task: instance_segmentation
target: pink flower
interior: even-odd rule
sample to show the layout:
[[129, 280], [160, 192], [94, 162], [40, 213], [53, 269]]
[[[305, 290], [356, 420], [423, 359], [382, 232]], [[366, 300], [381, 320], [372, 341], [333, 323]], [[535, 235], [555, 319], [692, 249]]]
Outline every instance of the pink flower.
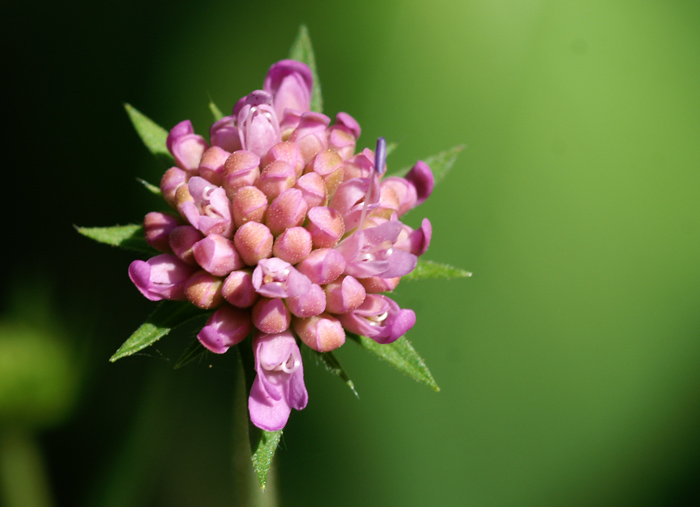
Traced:
[[309, 111], [312, 92], [313, 79], [309, 68], [306, 64], [292, 60], [283, 60], [271, 66], [264, 82], [264, 90], [272, 94], [274, 109], [279, 119], [283, 118], [286, 108], [302, 113]]
[[253, 343], [256, 376], [250, 394], [248, 403], [251, 421], [258, 427], [267, 431], [276, 431], [282, 429], [286, 424], [292, 409], [301, 410], [307, 406], [308, 396], [304, 382], [301, 355], [295, 339], [290, 330], [276, 334], [262, 334], [255, 337]]
[[129, 267], [129, 277], [134, 284], [145, 297], [153, 301], [158, 301], [162, 299], [173, 300], [185, 300], [185, 284], [194, 271], [192, 267], [171, 254], [161, 254], [145, 261], [137, 260], [132, 262]]
[[392, 300], [386, 296], [374, 294], [368, 294], [363, 303], [356, 310], [338, 316], [344, 328], [353, 333], [369, 337], [379, 343], [386, 344], [393, 342], [412, 328], [416, 320], [415, 313], [409, 309], [402, 309]]

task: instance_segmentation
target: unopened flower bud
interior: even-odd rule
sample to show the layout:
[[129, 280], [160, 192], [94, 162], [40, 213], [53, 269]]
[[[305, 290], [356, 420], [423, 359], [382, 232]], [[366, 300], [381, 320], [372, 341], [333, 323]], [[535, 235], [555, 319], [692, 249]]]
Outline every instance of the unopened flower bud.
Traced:
[[281, 136], [279, 123], [273, 108], [265, 104], [257, 104], [255, 105], [245, 104], [238, 113], [238, 128], [239, 136], [243, 149], [254, 153], [259, 156], [263, 155], [273, 146], [281, 141]]
[[349, 275], [347, 276], [342, 276], [330, 283], [325, 287], [326, 299], [326, 311], [336, 314], [340, 314], [355, 310], [363, 303], [366, 296], [366, 292], [362, 284], [355, 278]]
[[294, 188], [290, 188], [275, 198], [267, 209], [265, 215], [265, 223], [269, 228], [273, 235], [278, 235], [288, 228], [295, 227], [301, 225], [305, 219], [308, 206], [306, 202], [303, 198], [300, 190]]
[[166, 253], [171, 251], [169, 243], [169, 236], [172, 230], [179, 225], [178, 219], [170, 215], [158, 212], [151, 212], [146, 215], [144, 219], [144, 230], [145, 238], [149, 245], [159, 251]]
[[308, 212], [308, 223], [305, 228], [311, 233], [313, 248], [331, 248], [335, 246], [343, 235], [345, 231], [345, 227], [342, 215], [335, 209], [328, 207], [313, 207]]
[[217, 186], [221, 186], [223, 182], [223, 177], [224, 165], [230, 154], [229, 152], [218, 146], [213, 146], [204, 152], [199, 167], [199, 175]]
[[255, 303], [252, 309], [252, 317], [254, 326], [264, 333], [279, 333], [289, 328], [291, 321], [291, 316], [282, 299], [270, 299], [262, 297]]
[[286, 190], [293, 187], [296, 180], [295, 168], [288, 163], [281, 160], [277, 160], [265, 167], [261, 173], [256, 185], [270, 200], [274, 199]]
[[238, 133], [238, 129], [235, 125], [233, 116], [226, 116], [214, 123], [210, 129], [210, 141], [212, 146], [218, 146], [231, 153], [242, 149]]
[[250, 221], [258, 222], [262, 222], [264, 217], [265, 212], [268, 206], [268, 201], [267, 197], [261, 190], [254, 186], [247, 186], [239, 189], [236, 193], [232, 201], [232, 207], [234, 222], [237, 228]]
[[225, 300], [234, 306], [241, 308], [250, 308], [259, 299], [259, 295], [256, 291], [252, 281], [252, 273], [250, 269], [233, 271], [226, 278], [222, 287], [222, 294]]
[[304, 160], [305, 164], [311, 161], [318, 153], [327, 148], [326, 129], [330, 122], [330, 118], [320, 113], [310, 112], [303, 114], [297, 127], [290, 138], [290, 140], [296, 142]]
[[313, 171], [317, 173], [323, 178], [327, 191], [327, 195], [333, 195], [338, 187], [343, 181], [344, 177], [343, 160], [334, 150], [326, 150], [319, 153], [307, 167], [307, 172]]
[[186, 186], [189, 177], [185, 171], [177, 167], [172, 167], [166, 171], [161, 179], [160, 186], [161, 191], [166, 201], [171, 207], [175, 208], [177, 207], [176, 200], [176, 193], [179, 187]]
[[197, 262], [194, 256], [193, 247], [197, 242], [204, 238], [204, 235], [192, 226], [190, 225], [176, 227], [172, 230], [169, 237], [169, 246], [178, 258], [191, 265], [196, 265]]
[[388, 219], [399, 211], [399, 200], [393, 188], [389, 186], [383, 185], [380, 188], [380, 194], [379, 201], [376, 208], [371, 212], [371, 216], [379, 217]]
[[406, 176], [406, 180], [410, 182], [415, 186], [417, 197], [416, 206], [421, 204], [431, 195], [434, 185], [434, 177], [432, 172], [428, 165], [422, 161], [418, 161], [409, 172]]
[[264, 168], [276, 161], [282, 161], [287, 163], [294, 168], [295, 174], [298, 178], [301, 175], [304, 167], [304, 162], [298, 146], [292, 142], [285, 141], [277, 144], [270, 149], [262, 158], [261, 164]]
[[335, 151], [341, 158], [343, 160], [350, 158], [354, 153], [356, 146], [356, 138], [344, 130], [337, 127], [336, 125], [330, 128], [328, 135], [328, 148]]
[[206, 324], [196, 336], [202, 345], [212, 352], [219, 354], [225, 353], [229, 348], [243, 341], [253, 328], [250, 313], [228, 305], [224, 305], [213, 313], [209, 318]]
[[365, 289], [366, 292], [375, 294], [393, 291], [398, 285], [402, 277], [386, 278], [375, 276], [368, 277], [359, 279], [359, 281]]
[[208, 272], [216, 276], [222, 277], [229, 274], [231, 271], [242, 268], [245, 264], [236, 250], [232, 241], [222, 236], [216, 234], [212, 234], [197, 242], [193, 247], [194, 257], [199, 265]]
[[307, 318], [293, 318], [293, 327], [296, 333], [305, 344], [314, 350], [321, 352], [326, 352], [334, 350], [343, 345], [345, 341], [345, 332], [341, 323], [337, 318], [327, 313], [323, 313], [319, 315]]
[[207, 142], [200, 136], [195, 134], [190, 121], [185, 120], [174, 127], [170, 132], [166, 141], [166, 146], [173, 156], [177, 166], [191, 174], [197, 174], [197, 170], [204, 151], [209, 147]]
[[236, 232], [234, 236], [234, 244], [241, 257], [246, 264], [252, 266], [256, 265], [259, 260], [269, 257], [272, 252], [273, 240], [273, 236], [268, 227], [263, 224], [256, 222], [247, 222], [240, 227]]
[[286, 108], [303, 112], [309, 111], [311, 98], [313, 79], [308, 66], [295, 60], [283, 60], [271, 66], [264, 82], [264, 90], [272, 94], [274, 98], [274, 107], [277, 117], [281, 117]]
[[398, 177], [390, 177], [382, 179], [381, 184], [382, 192], [386, 186], [392, 189], [398, 201], [398, 217], [402, 216], [411, 209], [416, 206], [417, 198], [416, 189], [413, 183], [410, 182], [404, 178]]
[[362, 152], [357, 154], [349, 159], [344, 161], [344, 182], [354, 178], [367, 178], [374, 173], [374, 154], [370, 149], [366, 149]]
[[344, 272], [346, 265], [345, 258], [338, 251], [328, 248], [321, 248], [311, 252], [308, 257], [296, 265], [297, 269], [308, 277], [312, 282], [320, 285], [324, 285], [333, 281]]
[[195, 272], [185, 283], [185, 293], [187, 300], [196, 306], [203, 309], [212, 309], [221, 305], [223, 301], [221, 290], [223, 283], [221, 279], [203, 270]]
[[307, 292], [294, 297], [285, 299], [288, 310], [295, 316], [305, 318], [321, 314], [326, 308], [326, 294], [319, 284], [312, 284]]
[[350, 115], [344, 112], [340, 112], [336, 114], [335, 122], [335, 126], [342, 128], [349, 133], [356, 139], [360, 138], [361, 132], [361, 128], [358, 122]]
[[184, 300], [186, 283], [188, 279], [193, 272], [193, 268], [171, 254], [161, 254], [145, 261], [137, 260], [131, 263], [128, 270], [130, 279], [144, 296], [154, 302], [163, 299], [172, 300]]
[[260, 174], [260, 158], [255, 154], [249, 151], [241, 150], [232, 153], [225, 162], [223, 176], [223, 181], [222, 185], [226, 192], [229, 199], [233, 198], [238, 189], [247, 186], [253, 185], [256, 181]]
[[326, 204], [326, 186], [321, 176], [314, 172], [310, 172], [301, 176], [295, 183], [295, 188], [301, 190], [303, 198], [307, 203], [309, 208], [316, 206], [320, 206]]
[[308, 256], [312, 248], [312, 242], [311, 235], [304, 227], [293, 227], [287, 229], [275, 239], [273, 247], [273, 255], [291, 264], [296, 264]]

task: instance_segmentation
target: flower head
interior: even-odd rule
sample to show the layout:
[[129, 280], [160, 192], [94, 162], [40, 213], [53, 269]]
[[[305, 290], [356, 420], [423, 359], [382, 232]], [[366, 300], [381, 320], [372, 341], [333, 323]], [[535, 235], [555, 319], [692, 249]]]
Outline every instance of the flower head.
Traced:
[[244, 339], [251, 334], [256, 376], [248, 399], [251, 422], [263, 430], [274, 431], [285, 426], [292, 408], [300, 411], [308, 404], [299, 344], [324, 354], [345, 344], [347, 332], [365, 336], [383, 344], [394, 342], [415, 324], [415, 314], [381, 293], [392, 290], [412, 270], [429, 245], [432, 229], [426, 218], [416, 231], [400, 221], [400, 217], [430, 196], [433, 184], [431, 169], [421, 161], [405, 177], [386, 177], [386, 142], [380, 137], [375, 148], [353, 153], [362, 129], [348, 113], [338, 113], [334, 120], [310, 109], [313, 79], [307, 65], [286, 59], [271, 67], [261, 90], [255, 90], [238, 101], [231, 114], [211, 125], [209, 142], [195, 133], [189, 120], [178, 123], [170, 132], [166, 143], [177, 165], [167, 171], [161, 182], [162, 195], [180, 216], [151, 212], [144, 221], [147, 242], [165, 253], [145, 261], [133, 261], [128, 273], [137, 288], [149, 299], [182, 299], [213, 313], [196, 338], [211, 352], [224, 353], [234, 345], [249, 346]]

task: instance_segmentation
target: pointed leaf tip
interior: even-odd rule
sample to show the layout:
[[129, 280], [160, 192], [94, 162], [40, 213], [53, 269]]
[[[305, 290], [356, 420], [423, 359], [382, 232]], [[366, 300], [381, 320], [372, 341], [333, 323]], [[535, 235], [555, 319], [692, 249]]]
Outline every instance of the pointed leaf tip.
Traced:
[[313, 87], [310, 107], [312, 111], [322, 113], [323, 108], [323, 104], [320, 81], [318, 75], [313, 48], [307, 27], [301, 24], [297, 37], [292, 45], [289, 54], [290, 59], [302, 62], [309, 66], [313, 80]]
[[473, 273], [445, 264], [423, 259], [419, 259], [415, 269], [401, 279], [410, 281], [428, 279], [442, 279], [465, 278], [471, 277]]
[[137, 133], [149, 151], [166, 166], [172, 165], [174, 161], [173, 157], [167, 149], [166, 143], [168, 132], [142, 113], [126, 102], [124, 106], [129, 117]]
[[359, 395], [355, 388], [353, 381], [349, 377], [335, 355], [331, 352], [327, 352], [323, 353], [315, 351], [319, 360], [328, 372], [339, 377], [351, 390], [359, 400]]
[[153, 312], [141, 326], [128, 338], [108, 361], [114, 362], [124, 357], [129, 356], [151, 345], [176, 328], [194, 318], [200, 317], [209, 313], [185, 301], [161, 301]]
[[158, 252], [149, 245], [145, 239], [142, 225], [136, 224], [128, 224], [130, 225], [106, 227], [84, 227], [74, 226], [79, 233], [95, 241], [105, 244], [157, 256]]
[[440, 389], [421, 356], [415, 350], [405, 336], [400, 337], [399, 339], [389, 344], [380, 344], [369, 338], [348, 333], [348, 336], [360, 345], [360, 346], [414, 379], [415, 380], [426, 385], [438, 393]]
[[[447, 174], [452, 167], [459, 153], [464, 150], [465, 146], [463, 145], [459, 145], [432, 156], [422, 159], [432, 170], [434, 178], [434, 183], [437, 184], [444, 179]], [[399, 176], [403, 177], [410, 171], [412, 167], [405, 167], [391, 174], [391, 176]]]

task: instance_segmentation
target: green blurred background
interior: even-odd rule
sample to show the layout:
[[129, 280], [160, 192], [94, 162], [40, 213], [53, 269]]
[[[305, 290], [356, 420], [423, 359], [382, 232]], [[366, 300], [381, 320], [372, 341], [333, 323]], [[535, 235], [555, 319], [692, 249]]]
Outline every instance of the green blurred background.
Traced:
[[[285, 56], [301, 22], [308, 25], [315, 48], [327, 115], [348, 111], [363, 125], [362, 146], [372, 146], [378, 135], [400, 142], [388, 165], [395, 169], [458, 144], [467, 144], [448, 178], [408, 221], [431, 218], [435, 236], [426, 257], [473, 271], [471, 280], [403, 283], [395, 298], [419, 315], [410, 337], [443, 389], [438, 395], [369, 357], [350, 342], [337, 353], [360, 393], [360, 400], [307, 356], [305, 366], [310, 402], [305, 412], [293, 413], [278, 454], [277, 483], [281, 505], [521, 506], [564, 505], [695, 505], [700, 503], [700, 212], [700, 4], [681, 0], [558, 2], [539, 0], [295, 2], [127, 2], [101, 4], [79, 0], [69, 4], [9, 3], [2, 20], [6, 133], [3, 178], [5, 209], [0, 340], [0, 444], [6, 471], [29, 455], [29, 470], [44, 470], [54, 505], [207, 506], [238, 505], [231, 459], [235, 364], [227, 355], [174, 372], [171, 366], [189, 337], [175, 334], [145, 353], [110, 365], [107, 359], [153, 308], [130, 284], [125, 272], [133, 256], [80, 238], [71, 225], [94, 226], [138, 222], [156, 203], [134, 179], [159, 180], [162, 169], [135, 136], [121, 105], [129, 102], [167, 128], [188, 117], [200, 133], [209, 128], [209, 97], [224, 110], [261, 84], [269, 65]], [[32, 488], [31, 477], [18, 473], [10, 489]]]

